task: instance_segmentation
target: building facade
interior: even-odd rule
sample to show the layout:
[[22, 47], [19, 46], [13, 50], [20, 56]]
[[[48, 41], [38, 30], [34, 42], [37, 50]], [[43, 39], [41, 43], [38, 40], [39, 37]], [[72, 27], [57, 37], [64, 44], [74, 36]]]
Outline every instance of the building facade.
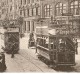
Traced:
[[80, 33], [78, 32], [80, 27], [80, 21], [79, 23], [80, 17], [80, 1], [78, 0], [45, 0], [47, 1], [43, 1], [43, 11], [42, 9], [43, 16], [40, 20], [41, 22], [37, 24], [39, 25], [43, 24], [41, 25], [48, 25], [49, 26], [51, 22], [53, 22], [55, 19], [57, 24], [61, 24], [70, 25], [69, 27], [71, 31], [69, 32], [73, 31], [71, 32], [78, 33], [76, 32]]
[[36, 25], [49, 25], [51, 21], [56, 20], [57, 20], [58, 24], [63, 24], [61, 23], [68, 24], [72, 24], [71, 28], [74, 24], [74, 29], [77, 28], [76, 30], [79, 28], [80, 22], [79, 23], [80, 17], [80, 1], [78, 0], [1, 0], [0, 8], [1, 6], [0, 13], [3, 18], [2, 14], [10, 18], [11, 19], [15, 19], [20, 16], [21, 17], [25, 18], [24, 19], [24, 22], [22, 28], [23, 28], [23, 32], [25, 33], [27, 32], [31, 33], [29, 32], [34, 32], [35, 30]]
[[24, 18], [24, 32], [30, 32], [28, 33], [33, 32], [34, 32], [35, 28], [35, 20], [39, 18], [40, 16], [41, 18], [41, 9], [40, 0], [20, 0], [19, 7], [20, 5], [19, 14], [20, 16]]

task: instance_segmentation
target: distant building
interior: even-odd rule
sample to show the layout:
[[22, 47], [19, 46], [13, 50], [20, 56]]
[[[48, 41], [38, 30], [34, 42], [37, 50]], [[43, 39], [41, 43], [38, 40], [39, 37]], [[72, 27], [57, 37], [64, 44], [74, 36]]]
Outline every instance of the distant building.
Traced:
[[20, 16], [21, 17], [25, 18], [24, 19], [24, 23], [22, 27], [22, 29], [23, 33], [29, 32], [27, 33], [33, 32], [35, 31], [35, 27], [38, 25], [49, 25], [51, 21], [57, 20], [58, 24], [69, 24], [73, 25], [70, 27], [74, 26], [74, 29], [78, 30], [80, 25], [80, 21], [79, 23], [80, 19], [80, 0], [1, 0], [0, 7], [1, 8], [0, 11], [0, 17], [3, 17], [5, 13], [5, 16], [9, 17], [11, 19], [15, 19]]
[[41, 11], [40, 0], [20, 0], [19, 7], [20, 5], [20, 9], [19, 12], [20, 16], [24, 17], [24, 31], [27, 32], [34, 32], [35, 28], [35, 20], [39, 17], [41, 16]]
[[71, 29], [73, 32], [77, 32], [80, 28], [80, 21], [79, 23], [80, 19], [80, 1], [78, 0], [43, 0], [42, 3], [43, 9], [42, 7], [42, 11], [43, 17], [38, 21], [42, 21], [37, 24], [38, 25], [48, 25], [49, 26], [52, 21], [53, 23], [55, 19], [57, 23], [58, 24], [62, 24], [69, 25], [70, 23], [70, 28], [73, 28], [73, 30]]

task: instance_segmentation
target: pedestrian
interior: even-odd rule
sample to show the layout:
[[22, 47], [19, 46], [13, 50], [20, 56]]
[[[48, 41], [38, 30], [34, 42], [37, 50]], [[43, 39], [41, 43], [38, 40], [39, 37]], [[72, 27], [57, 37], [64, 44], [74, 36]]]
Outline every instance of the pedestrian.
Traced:
[[35, 42], [34, 38], [34, 34], [32, 33], [30, 33], [29, 40], [28, 48], [34, 46], [34, 42]]
[[2, 58], [2, 67], [3, 71], [6, 70], [7, 66], [6, 68], [5, 57], [5, 56], [4, 52], [1, 52]]
[[14, 58], [14, 51], [16, 46], [16, 42], [15, 44], [14, 40], [11, 48], [12, 52], [11, 58]]
[[2, 72], [2, 56], [0, 54], [0, 72]]
[[78, 49], [78, 43], [76, 38], [75, 48], [76, 50], [76, 54], [78, 54], [78, 52], [77, 47]]

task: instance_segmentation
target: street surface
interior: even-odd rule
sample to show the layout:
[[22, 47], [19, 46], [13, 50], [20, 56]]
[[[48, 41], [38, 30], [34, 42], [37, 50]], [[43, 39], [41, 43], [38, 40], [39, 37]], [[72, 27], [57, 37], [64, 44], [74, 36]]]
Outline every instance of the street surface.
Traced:
[[[78, 56], [77, 54], [75, 58], [76, 60], [76, 66], [72, 67], [68, 69], [64, 69], [64, 68], [57, 70], [52, 69], [49, 67], [44, 63], [38, 59], [36, 53], [35, 52], [35, 48], [29, 48], [28, 50], [28, 36], [26, 36], [21, 39], [20, 40], [20, 49], [18, 54], [17, 55], [16, 53], [14, 58], [11, 58], [11, 54], [7, 54], [5, 53], [6, 62], [7, 68], [8, 69], [4, 72], [80, 72], [80, 58], [79, 60], [80, 54], [80, 43], [77, 45], [79, 46], [78, 49]], [[0, 51], [2, 51], [1, 48], [1, 46], [4, 46], [4, 40], [3, 35], [0, 35]]]
[[[11, 58], [11, 54], [7, 54], [5, 53], [6, 62], [7, 68], [6, 72], [54, 72], [56, 71], [50, 68], [45, 64], [38, 59], [35, 52], [35, 49], [30, 49], [32, 48], [28, 49], [28, 45], [27, 47], [28, 43], [27, 45], [28, 41], [27, 42], [28, 38], [27, 37], [23, 37], [25, 38], [20, 39], [20, 50], [18, 54], [17, 55], [16, 53], [14, 58]], [[0, 45], [1, 43], [0, 47], [1, 49], [1, 45], [4, 45], [4, 42], [1, 38], [1, 34], [0, 36], [0, 41], [1, 41]]]

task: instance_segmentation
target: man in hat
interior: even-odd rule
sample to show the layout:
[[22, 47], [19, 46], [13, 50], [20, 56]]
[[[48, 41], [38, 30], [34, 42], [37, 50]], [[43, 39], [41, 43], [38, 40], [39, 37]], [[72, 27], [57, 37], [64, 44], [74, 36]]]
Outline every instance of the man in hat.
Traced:
[[11, 58], [14, 58], [14, 51], [16, 48], [16, 44], [14, 40], [11, 48], [12, 52]]
[[6, 68], [5, 60], [5, 56], [4, 52], [2, 52], [0, 53], [2, 57], [2, 69], [5, 70], [6, 70], [7, 66]]

